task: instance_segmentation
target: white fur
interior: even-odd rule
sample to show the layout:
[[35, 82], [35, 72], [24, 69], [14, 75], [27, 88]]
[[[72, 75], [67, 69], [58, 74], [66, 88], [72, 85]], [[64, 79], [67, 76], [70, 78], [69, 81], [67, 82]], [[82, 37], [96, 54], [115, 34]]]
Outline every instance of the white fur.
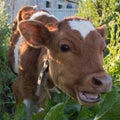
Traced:
[[18, 73], [18, 67], [19, 55], [19, 45], [20, 45], [22, 41], [22, 37], [20, 37], [16, 45], [15, 44], [14, 55], [15, 62], [14, 65], [14, 72], [17, 73]]
[[58, 20], [55, 16], [43, 11], [40, 11], [35, 13], [31, 16], [30, 20], [35, 20], [37, 17], [45, 15], [49, 17], [52, 17]]
[[79, 31], [83, 38], [85, 38], [88, 34], [90, 31], [94, 31], [95, 30], [94, 26], [89, 22], [91, 21], [79, 20], [71, 20], [73, 21], [68, 21], [69, 25], [71, 28], [71, 29]]
[[[16, 45], [15, 44], [14, 55], [15, 62], [14, 65], [14, 72], [17, 73], [18, 73], [18, 66], [19, 52], [19, 45], [21, 44], [22, 40], [22, 36], [21, 36], [18, 41]], [[43, 11], [39, 11], [39, 12], [34, 13], [29, 20], [33, 20], [40, 16], [45, 15], [49, 17], [55, 17], [53, 18], [57, 19], [54, 15], [50, 15], [49, 13]]]
[[41, 112], [45, 110], [41, 107], [42, 108], [39, 108], [37, 112]]
[[37, 5], [36, 5], [32, 7], [34, 8], [32, 9], [38, 10], [41, 8]]
[[24, 99], [23, 102], [25, 104], [27, 111], [27, 116], [26, 120], [30, 120], [31, 114], [32, 110], [31, 112], [32, 108], [32, 104], [30, 100], [26, 99]]
[[30, 104], [30, 101], [26, 99], [24, 99], [23, 102], [27, 108]]

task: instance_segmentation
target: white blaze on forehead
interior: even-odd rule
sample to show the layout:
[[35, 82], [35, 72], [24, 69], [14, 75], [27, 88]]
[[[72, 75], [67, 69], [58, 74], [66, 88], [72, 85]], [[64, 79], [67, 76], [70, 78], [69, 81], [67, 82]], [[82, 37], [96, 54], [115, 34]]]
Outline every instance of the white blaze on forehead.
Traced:
[[69, 25], [71, 28], [71, 29], [79, 31], [83, 38], [85, 38], [88, 34], [90, 31], [94, 31], [95, 29], [93, 25], [92, 25], [90, 21], [80, 20], [71, 20], [73, 21], [68, 21]]
[[35, 13], [31, 16], [30, 20], [34, 20], [38, 17], [45, 15], [49, 17], [52, 17], [58, 20], [55, 16], [43, 11], [40, 11]]

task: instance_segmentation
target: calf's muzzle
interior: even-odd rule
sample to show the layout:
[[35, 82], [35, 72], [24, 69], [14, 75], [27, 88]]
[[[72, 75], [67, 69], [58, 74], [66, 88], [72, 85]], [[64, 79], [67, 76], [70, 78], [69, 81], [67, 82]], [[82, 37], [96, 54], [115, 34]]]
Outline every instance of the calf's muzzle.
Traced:
[[94, 105], [92, 104], [96, 103], [100, 101], [100, 94], [106, 93], [110, 91], [112, 86], [112, 78], [108, 75], [105, 73], [100, 74], [102, 73], [98, 74], [89, 75], [83, 83], [82, 86], [79, 86], [78, 84], [77, 89], [75, 89], [76, 96], [78, 100], [81, 104]]
[[91, 81], [92, 84], [91, 85], [95, 88], [101, 89], [100, 90], [100, 92], [103, 93], [107, 92], [111, 90], [112, 82], [112, 78], [111, 77], [107, 75], [108, 76], [94, 76]]

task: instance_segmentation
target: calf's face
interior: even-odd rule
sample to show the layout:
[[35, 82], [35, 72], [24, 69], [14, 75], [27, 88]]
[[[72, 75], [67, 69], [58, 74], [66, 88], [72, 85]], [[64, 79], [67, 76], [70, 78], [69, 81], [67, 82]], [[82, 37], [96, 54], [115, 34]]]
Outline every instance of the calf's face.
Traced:
[[20, 23], [19, 28], [21, 33], [26, 40], [28, 44], [36, 48], [43, 47], [45, 47], [48, 51], [49, 69], [50, 75], [54, 84], [59, 88], [71, 96], [82, 104], [92, 104], [96, 103], [101, 100], [100, 99], [100, 94], [108, 92], [111, 88], [111, 79], [107, 73], [105, 71], [102, 65], [103, 58], [102, 55], [103, 51], [106, 47], [104, 39], [105, 33], [105, 26], [95, 29], [91, 23], [89, 21], [80, 19], [75, 17], [71, 18], [69, 18], [64, 20], [60, 22], [56, 25], [56, 30], [54, 31], [50, 31], [43, 25], [39, 22], [35, 21], [24, 21]]

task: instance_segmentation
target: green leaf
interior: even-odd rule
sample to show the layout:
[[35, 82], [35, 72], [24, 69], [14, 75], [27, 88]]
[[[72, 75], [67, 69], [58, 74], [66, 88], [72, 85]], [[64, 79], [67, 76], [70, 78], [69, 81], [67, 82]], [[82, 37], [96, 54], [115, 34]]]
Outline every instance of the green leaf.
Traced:
[[72, 112], [73, 114], [73, 111], [78, 112], [80, 111], [81, 107], [81, 105], [77, 102], [70, 98], [69, 98], [67, 102], [65, 104], [65, 113], [69, 113]]
[[109, 93], [107, 94], [102, 104], [101, 103], [101, 108], [99, 112], [95, 117], [94, 120], [120, 120], [120, 94], [114, 89]]
[[69, 120], [76, 120], [79, 114], [81, 107], [81, 105], [77, 102], [70, 98], [66, 101], [65, 106], [65, 111], [64, 109], [65, 113], [65, 114]]
[[3, 87], [0, 83], [0, 95], [3, 91]]
[[44, 120], [44, 115], [45, 117], [46, 112], [42, 111], [44, 112], [42, 112], [32, 115], [31, 120]]
[[12, 120], [11, 116], [9, 115], [11, 114], [5, 113], [4, 114], [3, 119], [6, 120]]
[[93, 115], [93, 114], [89, 109], [88, 107], [84, 106], [82, 106], [78, 117], [77, 120], [90, 120]]
[[14, 120], [26, 120], [26, 107], [23, 103], [19, 103], [17, 106], [16, 111], [14, 118]]
[[61, 120], [65, 117], [64, 114], [64, 103], [60, 103], [56, 105], [50, 109], [50, 110], [45, 117], [45, 119], [43, 120]]

